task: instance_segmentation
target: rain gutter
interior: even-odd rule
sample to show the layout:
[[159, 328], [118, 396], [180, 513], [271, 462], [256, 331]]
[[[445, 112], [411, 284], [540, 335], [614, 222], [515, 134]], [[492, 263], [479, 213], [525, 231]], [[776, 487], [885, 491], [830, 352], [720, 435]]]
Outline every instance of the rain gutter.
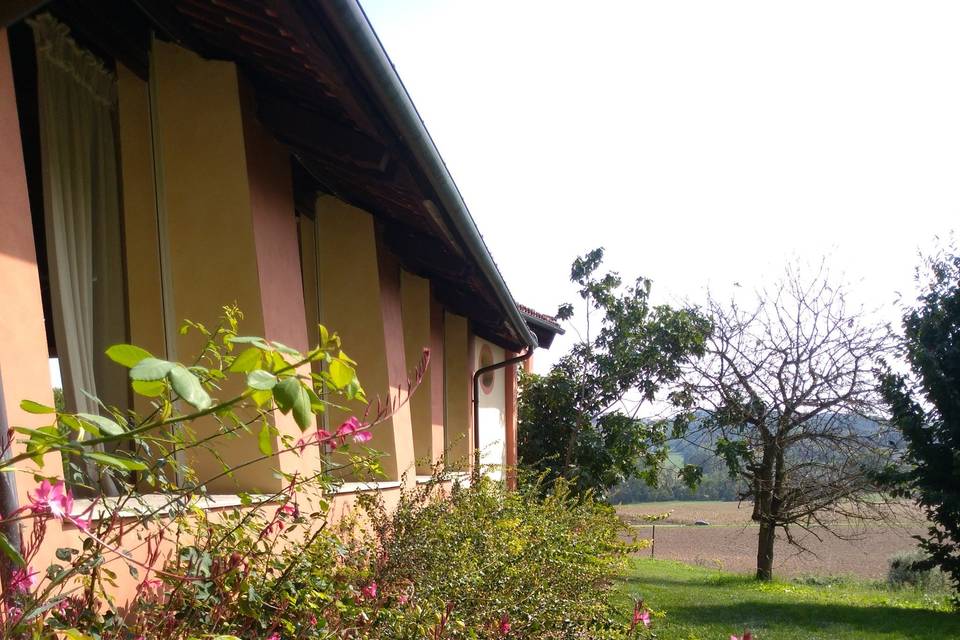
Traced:
[[311, 4], [325, 16], [351, 55], [402, 141], [410, 151], [438, 197], [442, 209], [464, 244], [467, 254], [474, 260], [482, 274], [493, 288], [497, 300], [518, 342], [526, 346], [530, 354], [538, 345], [537, 339], [526, 323], [491, 256], [463, 199], [412, 101], [379, 39], [357, 0], [311, 0]]

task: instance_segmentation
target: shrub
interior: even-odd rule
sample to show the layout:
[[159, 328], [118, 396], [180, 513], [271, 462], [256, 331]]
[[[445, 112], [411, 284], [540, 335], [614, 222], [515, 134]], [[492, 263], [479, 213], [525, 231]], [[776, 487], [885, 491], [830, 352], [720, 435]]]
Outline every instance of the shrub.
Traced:
[[[624, 568], [629, 546], [619, 540], [624, 528], [612, 508], [595, 500], [591, 493], [578, 498], [565, 481], [558, 482], [541, 498], [543, 491], [536, 483], [522, 483], [526, 488], [513, 492], [505, 491], [502, 485], [483, 477], [469, 487], [455, 485], [448, 498], [432, 484], [404, 493], [396, 510], [388, 510], [383, 499], [371, 498], [363, 504], [372, 525], [369, 548], [376, 551], [371, 561], [372, 581], [392, 586], [388, 599], [409, 598], [423, 616], [416, 624], [429, 624], [445, 615], [446, 638], [500, 637], [508, 629], [511, 638], [623, 638], [628, 631], [609, 604], [611, 584]], [[396, 637], [385, 629], [397, 621], [386, 619], [381, 637]], [[639, 616], [649, 619], [642, 606]]]
[[[618, 541], [620, 526], [612, 510], [587, 495], [577, 499], [563, 481], [541, 500], [539, 488], [512, 494], [485, 478], [447, 494], [436, 481], [405, 493], [397, 511], [388, 511], [381, 496], [366, 496], [356, 517], [331, 528], [328, 499], [337, 482], [333, 471], [346, 467], [376, 475], [379, 455], [363, 446], [376, 426], [408, 399], [425, 371], [426, 356], [403, 394], [371, 407], [337, 336], [320, 327], [320, 344], [305, 354], [266, 339], [238, 335], [239, 310], [228, 308], [220, 327], [210, 330], [194, 322], [184, 326], [206, 338], [202, 354], [191, 366], [161, 360], [132, 345], [115, 345], [106, 354], [129, 371], [133, 391], [152, 400], [154, 411], [143, 417], [102, 407], [102, 415], [74, 414], [26, 400], [21, 406], [52, 421], [41, 428], [15, 428], [23, 438], [23, 454], [0, 446], [0, 477], [25, 470], [15, 466], [31, 458], [42, 482], [24, 504], [0, 514], [0, 637], [21, 640], [175, 640], [256, 638], [270, 640], [474, 638], [625, 638], [647, 633], [650, 612], [641, 601], [635, 602], [632, 623], [617, 621], [606, 600], [612, 579], [621, 568], [627, 547]], [[196, 507], [209, 480], [277, 455], [322, 456], [332, 447], [346, 454], [322, 465], [302, 465], [320, 472], [283, 474], [283, 486], [270, 496], [239, 495], [241, 505], [214, 513]], [[227, 464], [203, 477], [177, 454], [199, 447], [213, 450], [225, 439], [258, 429], [260, 437], [248, 463]], [[86, 466], [110, 477], [121, 492], [116, 498], [95, 500], [85, 513], [74, 512], [73, 486], [43, 464], [48, 453], [59, 453], [70, 478]], [[56, 564], [40, 566], [48, 523], [71, 521], [83, 540], [77, 547], [56, 549]], [[360, 409], [331, 434], [315, 425], [312, 414], [352, 405]], [[110, 597], [120, 567], [138, 582], [135, 595], [122, 609]], [[273, 410], [291, 414], [303, 432], [300, 438], [277, 432], [269, 418]], [[145, 486], [165, 497], [161, 506], [147, 504], [138, 491]], [[108, 453], [96, 444], [123, 444]]]
[[948, 587], [946, 577], [939, 568], [923, 568], [919, 565], [929, 558], [921, 551], [895, 553], [889, 560], [887, 579], [888, 585], [895, 588], [912, 587], [924, 591], [939, 591], [944, 590]]

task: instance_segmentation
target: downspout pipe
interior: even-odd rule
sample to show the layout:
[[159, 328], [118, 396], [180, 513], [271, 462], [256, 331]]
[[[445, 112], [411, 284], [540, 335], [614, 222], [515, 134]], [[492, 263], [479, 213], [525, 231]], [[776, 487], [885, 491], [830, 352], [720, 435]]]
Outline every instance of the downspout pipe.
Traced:
[[530, 352], [538, 346], [537, 339], [527, 325], [492, 258], [462, 197], [412, 101], [379, 39], [357, 0], [311, 0], [311, 4], [325, 16], [348, 50], [371, 89], [374, 96], [384, 109], [396, 131], [411, 153], [436, 193], [443, 211], [464, 244], [467, 253], [475, 261], [484, 277], [492, 286], [498, 303], [519, 343], [526, 345]]
[[474, 468], [473, 475], [474, 480], [479, 479], [481, 452], [479, 445], [480, 425], [480, 400], [479, 389], [480, 379], [484, 374], [528, 360], [534, 354], [534, 347], [527, 347], [526, 352], [517, 356], [477, 369], [474, 374], [472, 383], [473, 417]]

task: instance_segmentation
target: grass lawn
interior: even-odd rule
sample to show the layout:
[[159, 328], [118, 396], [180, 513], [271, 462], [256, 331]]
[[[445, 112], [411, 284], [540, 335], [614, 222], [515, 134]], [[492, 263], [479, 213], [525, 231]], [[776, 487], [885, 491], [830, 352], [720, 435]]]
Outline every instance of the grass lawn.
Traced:
[[636, 559], [630, 573], [617, 592], [625, 610], [632, 595], [642, 596], [657, 614], [654, 619], [658, 637], [664, 640], [728, 640], [731, 634], [750, 628], [758, 640], [783, 640], [960, 639], [960, 614], [951, 612], [946, 596], [930, 596], [908, 590], [893, 591], [879, 585], [847, 580], [829, 580], [758, 583], [749, 577], [665, 560]]

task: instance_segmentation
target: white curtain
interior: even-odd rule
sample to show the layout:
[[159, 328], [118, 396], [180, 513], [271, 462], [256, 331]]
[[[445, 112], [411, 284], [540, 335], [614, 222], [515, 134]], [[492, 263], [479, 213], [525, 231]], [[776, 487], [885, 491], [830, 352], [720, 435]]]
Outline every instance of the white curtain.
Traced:
[[[65, 26], [46, 13], [30, 20], [36, 43], [45, 218], [54, 319], [54, 333], [62, 372], [64, 396], [67, 406], [79, 412], [100, 413], [97, 403], [89, 396], [99, 397], [108, 405], [125, 406], [126, 386], [124, 378], [109, 380], [120, 367], [107, 368], [103, 365], [105, 348], [113, 342], [123, 342], [125, 330], [117, 158], [114, 124], [116, 97], [116, 79], [98, 58], [76, 45]], [[97, 483], [106, 494], [116, 494], [116, 487], [110, 477], [97, 475], [91, 467], [89, 481]]]

